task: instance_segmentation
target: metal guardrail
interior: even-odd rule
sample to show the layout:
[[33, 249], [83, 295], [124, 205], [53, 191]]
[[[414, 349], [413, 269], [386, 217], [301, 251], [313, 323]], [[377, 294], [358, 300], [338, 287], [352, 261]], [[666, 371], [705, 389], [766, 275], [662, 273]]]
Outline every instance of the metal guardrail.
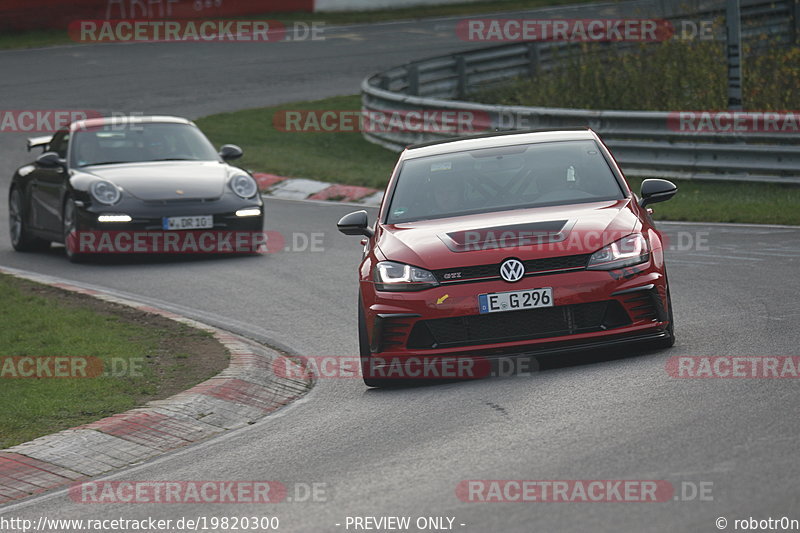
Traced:
[[[532, 76], [552, 68], [559, 56], [571, 44], [548, 42], [529, 42], [504, 45], [418, 61], [368, 77], [362, 84], [362, 107], [367, 116], [386, 114], [460, 112], [471, 118], [470, 127], [455, 133], [451, 131], [407, 131], [375, 125], [363, 134], [368, 140], [397, 151], [411, 144], [483, 131], [549, 128], [590, 127], [602, 136], [627, 174], [633, 176], [756, 181], [800, 184], [800, 135], [796, 133], [764, 133], [755, 131], [745, 133], [701, 132], [684, 131], [676, 125], [676, 112], [616, 111], [486, 105], [457, 100], [465, 97], [475, 88], [521, 76]], [[744, 26], [752, 37], [758, 35], [753, 28], [779, 36], [782, 42], [797, 42], [800, 17], [800, 0], [742, 0]], [[695, 8], [694, 17], [716, 17], [720, 10]], [[793, 120], [799, 129], [800, 114], [777, 114], [780, 123]], [[631, 46], [629, 42], [608, 46]], [[679, 16], [672, 10], [670, 19]]]

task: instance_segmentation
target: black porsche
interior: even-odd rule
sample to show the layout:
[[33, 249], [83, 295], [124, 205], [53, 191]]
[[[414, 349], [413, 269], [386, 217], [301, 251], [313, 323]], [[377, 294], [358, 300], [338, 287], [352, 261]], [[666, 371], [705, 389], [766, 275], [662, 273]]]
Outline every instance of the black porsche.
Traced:
[[[242, 156], [242, 150], [234, 145], [225, 145], [218, 152], [195, 124], [183, 118], [159, 116], [95, 118], [76, 122], [51, 136], [28, 139], [28, 150], [41, 146], [44, 152], [31, 163], [20, 167], [14, 174], [9, 193], [10, 234], [13, 247], [18, 251], [36, 251], [48, 248], [52, 242], [64, 243], [68, 259], [78, 261], [93, 253], [138, 252], [219, 252], [238, 251], [237, 245], [257, 245], [263, 228], [264, 209], [257, 182], [248, 172], [228, 163]], [[236, 237], [231, 245], [230, 234]]]

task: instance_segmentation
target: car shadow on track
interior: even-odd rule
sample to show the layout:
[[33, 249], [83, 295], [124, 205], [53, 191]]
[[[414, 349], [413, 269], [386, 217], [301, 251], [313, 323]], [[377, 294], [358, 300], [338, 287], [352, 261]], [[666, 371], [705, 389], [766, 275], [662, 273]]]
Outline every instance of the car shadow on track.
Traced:
[[619, 360], [660, 355], [669, 351], [644, 343], [632, 343], [626, 346], [610, 348], [600, 348], [571, 352], [566, 352], [555, 355], [541, 355], [537, 356], [523, 355], [510, 356], [492, 361], [492, 373], [486, 377], [466, 379], [426, 379], [408, 380], [391, 382], [379, 388], [370, 388], [365, 390], [365, 394], [390, 394], [394, 392], [456, 384], [497, 379], [516, 379], [529, 378], [538, 373], [545, 372], [579, 366], [584, 366], [611, 362]]
[[[78, 264], [82, 266], [102, 266], [164, 264], [179, 263], [193, 263], [212, 262], [230, 260], [254, 260], [270, 254], [256, 253], [222, 253], [218, 254], [206, 253], [178, 254], [167, 254], [127, 253], [125, 254], [95, 254], [85, 258]], [[65, 252], [65, 248], [61, 246], [54, 246], [40, 254], [50, 257], [61, 259], [68, 262]]]

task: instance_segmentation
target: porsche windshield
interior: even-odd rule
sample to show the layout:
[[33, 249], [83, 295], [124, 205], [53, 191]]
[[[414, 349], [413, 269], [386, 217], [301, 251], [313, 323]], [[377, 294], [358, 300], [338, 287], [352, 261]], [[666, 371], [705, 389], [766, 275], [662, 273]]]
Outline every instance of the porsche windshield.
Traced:
[[171, 123], [136, 123], [122, 125], [116, 124], [76, 131], [72, 135], [70, 161], [72, 167], [82, 167], [94, 165], [136, 162], [197, 160], [216, 161], [219, 157], [211, 144], [198, 128], [189, 124]]
[[543, 206], [623, 199], [623, 191], [597, 144], [591, 140], [551, 142], [464, 151], [405, 160], [402, 166], [393, 194], [387, 218], [389, 224], [478, 213]]

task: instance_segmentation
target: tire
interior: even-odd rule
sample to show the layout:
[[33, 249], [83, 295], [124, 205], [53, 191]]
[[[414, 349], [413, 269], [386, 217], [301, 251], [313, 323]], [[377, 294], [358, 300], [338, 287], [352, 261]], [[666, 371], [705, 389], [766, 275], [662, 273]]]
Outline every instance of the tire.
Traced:
[[26, 217], [21, 195], [17, 187], [11, 189], [9, 197], [9, 229], [12, 246], [16, 251], [23, 252], [34, 252], [47, 250], [50, 246], [50, 241], [32, 236], [25, 221]]
[[69, 261], [73, 263], [78, 263], [85, 262], [88, 258], [88, 254], [82, 253], [75, 249], [74, 239], [69, 239], [70, 234], [77, 231], [77, 221], [76, 206], [74, 201], [71, 197], [67, 197], [64, 203], [62, 220], [64, 240], [65, 253]]

